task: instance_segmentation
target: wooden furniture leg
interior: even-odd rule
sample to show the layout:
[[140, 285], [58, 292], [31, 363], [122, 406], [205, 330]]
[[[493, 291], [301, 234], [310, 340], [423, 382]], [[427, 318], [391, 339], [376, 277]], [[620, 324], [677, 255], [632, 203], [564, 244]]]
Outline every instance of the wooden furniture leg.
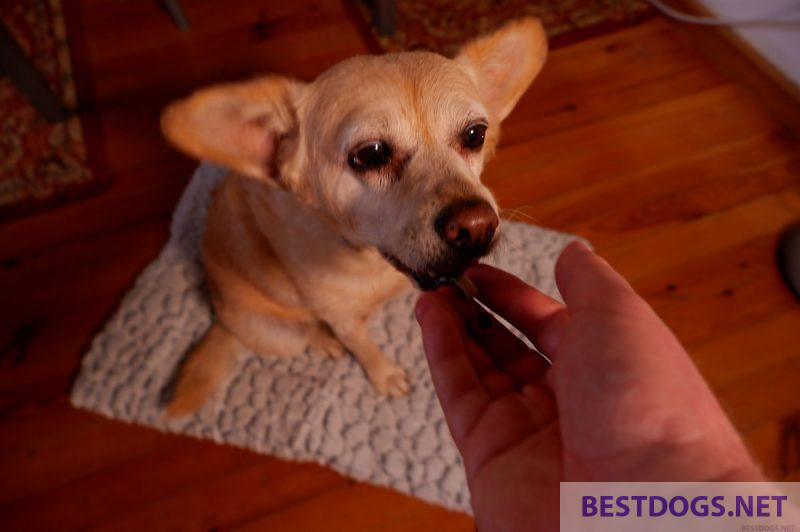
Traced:
[[0, 75], [7, 76], [34, 108], [49, 122], [57, 122], [66, 118], [67, 112], [60, 98], [54, 94], [47, 82], [27, 57], [24, 52], [4, 24], [0, 20]]
[[168, 12], [175, 22], [181, 31], [185, 32], [189, 31], [189, 23], [178, 0], [164, 0], [164, 4]]
[[397, 21], [397, 17], [396, 0], [375, 0], [374, 5], [373, 20], [381, 36], [387, 36], [391, 35], [396, 31]]

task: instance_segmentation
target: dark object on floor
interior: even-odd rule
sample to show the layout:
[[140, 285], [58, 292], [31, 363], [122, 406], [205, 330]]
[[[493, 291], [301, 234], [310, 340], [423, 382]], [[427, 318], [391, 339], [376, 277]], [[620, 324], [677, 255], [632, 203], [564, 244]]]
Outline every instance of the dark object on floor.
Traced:
[[189, 32], [189, 23], [178, 0], [164, 0], [164, 6], [174, 21], [181, 31], [185, 32]]
[[397, 30], [397, 9], [396, 0], [375, 0], [373, 8], [373, 20], [378, 32], [382, 36], [391, 36]]
[[782, 233], [777, 247], [776, 256], [777, 263], [784, 280], [799, 300], [800, 298], [800, 220], [789, 227]]
[[0, 21], [0, 74], [9, 78], [15, 86], [46, 120], [50, 122], [56, 122], [66, 118], [66, 112], [61, 102], [53, 93], [45, 80], [29, 60], [1, 20]]

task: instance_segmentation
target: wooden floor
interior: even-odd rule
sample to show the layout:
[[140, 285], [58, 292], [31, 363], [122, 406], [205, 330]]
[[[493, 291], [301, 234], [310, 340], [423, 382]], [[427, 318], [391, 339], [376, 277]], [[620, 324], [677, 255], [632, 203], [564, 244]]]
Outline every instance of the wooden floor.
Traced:
[[[5, 530], [131, 529], [386, 530], [472, 530], [472, 520], [386, 490], [356, 483], [320, 466], [289, 463], [235, 449], [109, 421], [70, 407], [66, 398], [83, 350], [143, 266], [153, 259], [166, 239], [170, 213], [194, 165], [167, 148], [156, 127], [159, 109], [169, 100], [203, 84], [273, 70], [309, 79], [340, 59], [367, 49], [338, 0], [281, 2], [197, 0], [184, 2], [193, 29], [180, 34], [155, 2], [81, 0], [73, 4], [72, 23], [80, 22], [82, 37], [72, 45], [82, 52], [89, 77], [87, 117], [95, 116], [102, 133], [102, 149], [113, 183], [103, 194], [0, 227], [0, 526]], [[542, 75], [507, 121], [503, 143], [484, 176], [509, 216], [588, 237], [652, 304], [689, 349], [770, 478], [800, 480], [800, 307], [781, 282], [772, 259], [779, 230], [800, 216], [800, 146], [743, 88], [721, 74], [695, 51], [675, 26], [656, 18], [642, 24], [554, 51]]]

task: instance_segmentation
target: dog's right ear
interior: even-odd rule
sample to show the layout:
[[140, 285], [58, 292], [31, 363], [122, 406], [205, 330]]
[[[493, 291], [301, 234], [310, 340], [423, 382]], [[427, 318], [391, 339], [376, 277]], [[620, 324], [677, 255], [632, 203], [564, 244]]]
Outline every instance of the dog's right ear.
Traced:
[[466, 44], [455, 59], [461, 64], [474, 79], [490, 114], [490, 119], [499, 123], [506, 118], [532, 81], [537, 76], [545, 62], [548, 47], [546, 34], [540, 21], [534, 18], [528, 17], [509, 22], [491, 34], [474, 39]]
[[223, 84], [199, 90], [187, 98], [173, 103], [164, 110], [161, 117], [161, 127], [166, 137], [179, 149], [199, 159], [204, 159], [224, 165], [248, 176], [265, 179], [274, 176], [279, 140], [297, 130], [296, 105], [305, 85], [299, 82], [279, 77], [268, 77], [246, 82]]

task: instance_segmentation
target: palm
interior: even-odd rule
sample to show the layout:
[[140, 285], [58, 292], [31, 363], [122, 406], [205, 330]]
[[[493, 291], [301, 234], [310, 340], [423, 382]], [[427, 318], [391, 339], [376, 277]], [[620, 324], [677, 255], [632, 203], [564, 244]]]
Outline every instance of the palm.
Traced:
[[559, 481], [646, 481], [727, 479], [756, 480], [761, 478], [737, 435], [685, 351], [648, 305], [601, 259], [574, 246], [563, 254], [557, 270], [558, 283], [568, 308], [505, 273], [481, 265], [468, 273], [489, 306], [514, 324], [555, 360], [552, 368], [473, 303], [451, 288], [421, 297], [417, 310], [434, 384], [452, 434], [463, 457], [479, 530], [557, 530]]
[[[492, 522], [481, 522], [481, 516], [502, 516], [515, 522], [515, 528], [541, 530], [558, 526], [552, 513], [538, 513], [535, 521], [529, 521], [531, 500], [552, 508], [558, 506], [558, 490], [561, 477], [561, 441], [552, 392], [543, 383], [546, 362], [495, 322], [483, 330], [478, 324], [467, 330], [456, 311], [470, 323], [475, 323], [478, 308], [454, 291], [444, 291], [440, 296], [447, 299], [451, 309], [443, 308], [443, 315], [427, 317], [436, 325], [437, 334], [425, 336], [426, 352], [439, 350], [438, 344], [456, 345], [457, 356], [431, 360], [431, 372], [448, 419], [450, 429], [463, 457], [480, 529], [493, 530]], [[523, 491], [517, 486], [528, 486]]]
[[[562, 451], [561, 438], [554, 410], [545, 413], [529, 402], [523, 394], [513, 393], [496, 400], [487, 409], [479, 426], [467, 439], [466, 447], [477, 449], [471, 457], [464, 456], [465, 463], [478, 462], [483, 466], [474, 470], [468, 479], [479, 530], [493, 530], [492, 518], [500, 516], [507, 523], [512, 523], [511, 529], [524, 530], [540, 530], [557, 529], [557, 514], [551, 510], [558, 507], [558, 495], [562, 472]], [[513, 432], [496, 431], [486, 427], [504, 427], [515, 427]], [[531, 513], [531, 508], [548, 510]], [[525, 424], [520, 420], [531, 420]]]

